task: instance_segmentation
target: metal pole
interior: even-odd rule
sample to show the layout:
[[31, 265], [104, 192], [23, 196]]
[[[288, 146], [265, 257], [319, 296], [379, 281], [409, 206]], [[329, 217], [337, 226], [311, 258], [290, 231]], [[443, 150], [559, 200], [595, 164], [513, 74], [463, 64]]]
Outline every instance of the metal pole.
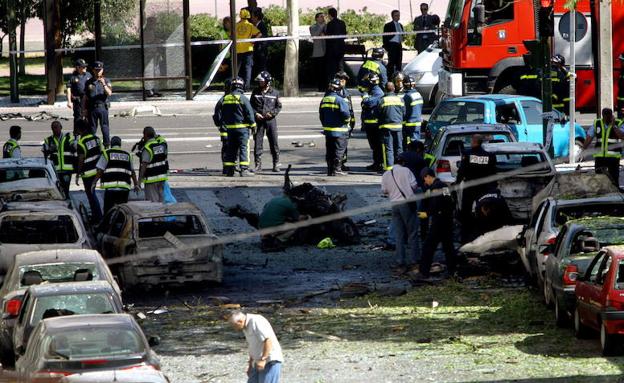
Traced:
[[[542, 91], [543, 113], [547, 113], [552, 111], [552, 89], [551, 66], [551, 56], [548, 41], [548, 37], [541, 37], [542, 68], [542, 72], [543, 84]], [[548, 135], [548, 119], [544, 118], [543, 121], [543, 141], [545, 145], [548, 140], [547, 133]], [[548, 150], [549, 155], [554, 159], [554, 146], [551, 141]]]
[[95, 60], [102, 60], [102, 39], [101, 16], [101, 0], [94, 0], [94, 23], [95, 45]]
[[141, 0], [139, 1], [140, 35], [140, 42], [141, 64], [141, 81], [142, 97], [143, 101], [146, 101], [145, 76], [145, 53], [144, 40], [145, 18], [144, 12], [145, 8], [145, 0]]
[[190, 9], [189, 0], [183, 0], [183, 19], [185, 47], [185, 51], [184, 55], [185, 61], [185, 70], [186, 82], [185, 86], [186, 90], [186, 100], [192, 100], [192, 53], [191, 44], [190, 21]]
[[599, 2], [599, 56], [600, 91], [599, 100], [599, 110], [606, 108], [613, 108], [613, 63], [612, 40], [612, 2], [603, 0]]
[[215, 0], [214, 3], [214, 7], [215, 11], [214, 12], [215, 18], [218, 18], [218, 0]]
[[576, 96], [575, 92], [576, 70], [575, 48], [576, 38], [576, 29], [577, 25], [576, 20], [576, 11], [573, 7], [570, 11], [570, 28], [569, 32], [570, 42], [570, 92], [569, 115], [569, 163], [574, 165], [575, 161], [574, 155], [575, 145], [575, 100]]
[[232, 42], [230, 49], [231, 49], [231, 76], [233, 80], [238, 75], [237, 66], [237, 52], [236, 48], [237, 42], [236, 29], [237, 25], [236, 20], [236, 0], [230, 0], [230, 9], [231, 25], [230, 38]]

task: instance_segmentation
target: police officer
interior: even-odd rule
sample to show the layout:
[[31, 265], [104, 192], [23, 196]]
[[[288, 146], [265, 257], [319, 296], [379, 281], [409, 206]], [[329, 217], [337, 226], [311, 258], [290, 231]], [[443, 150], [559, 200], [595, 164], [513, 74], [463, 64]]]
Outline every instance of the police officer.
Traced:
[[450, 275], [455, 274], [457, 261], [453, 240], [453, 220], [454, 202], [446, 185], [435, 176], [435, 172], [430, 168], [424, 168], [421, 173], [423, 181], [427, 189], [422, 205], [423, 209], [418, 214], [421, 221], [430, 218], [430, 226], [423, 247], [423, 251], [419, 269], [419, 274], [415, 278], [430, 278], [430, 271], [435, 251], [440, 243], [445, 254], [447, 270]]
[[379, 47], [372, 49], [371, 58], [366, 60], [359, 69], [357, 77], [358, 89], [360, 92], [364, 93], [368, 92], [368, 85], [364, 79], [367, 74], [373, 73], [379, 76], [382, 88], [388, 82], [387, 70], [382, 60], [385, 52], [383, 48]]
[[77, 59], [75, 62], [75, 69], [71, 76], [67, 85], [67, 107], [73, 110], [74, 124], [74, 131], [76, 128], [76, 121], [79, 119], [84, 118], [83, 111], [82, 100], [85, 94], [85, 90], [86, 82], [93, 77], [87, 70], [87, 62], [83, 59]]
[[379, 107], [379, 124], [382, 140], [382, 161], [384, 170], [390, 170], [401, 152], [402, 152], [402, 141], [403, 143], [402, 133], [405, 110], [403, 99], [395, 93], [395, 87], [393, 83], [386, 83], [386, 94], [382, 98]]
[[319, 114], [325, 137], [326, 145], [327, 176], [345, 175], [346, 174], [342, 169], [342, 161], [347, 145], [348, 127], [351, 117], [348, 104], [344, 98], [340, 96], [340, 92], [342, 85], [339, 79], [335, 78], [329, 83], [328, 89], [321, 101], [319, 109]]
[[21, 127], [15, 125], [10, 127], [9, 132], [10, 138], [3, 146], [3, 158], [21, 158], [21, 149], [19, 143], [20, 138], [21, 140]]
[[132, 181], [136, 192], [140, 191], [140, 187], [133, 167], [130, 153], [121, 149], [122, 141], [120, 137], [115, 136], [111, 138], [111, 148], [105, 150], [98, 160], [96, 165], [97, 173], [92, 183], [93, 190], [99, 180], [101, 188], [105, 190], [104, 195], [104, 216], [116, 205], [128, 202], [128, 198]]
[[168, 178], [169, 165], [168, 162], [168, 146], [166, 141], [162, 136], [157, 135], [153, 127], [148, 126], [143, 129], [143, 139], [145, 143], [141, 153], [141, 162], [139, 176], [139, 184], [144, 183], [145, 199], [152, 202], [164, 202], [164, 185]]
[[218, 126], [226, 127], [227, 131], [226, 157], [224, 164], [226, 171], [226, 176], [230, 177], [234, 176], [237, 158], [239, 159], [240, 173], [241, 177], [245, 177], [254, 176], [249, 171], [249, 150], [250, 130], [255, 129], [256, 125], [254, 115], [254, 111], [249, 100], [243, 93], [244, 82], [242, 78], [236, 77], [231, 82], [231, 92], [223, 96], [216, 105], [213, 119]]
[[617, 110], [618, 118], [620, 119], [624, 118], [624, 52], [619, 55], [620, 67], [620, 74], [618, 80], [617, 106]]
[[253, 90], [250, 102], [255, 113], [256, 129], [254, 137], [254, 149], [255, 171], [262, 171], [262, 163], [263, 141], [265, 132], [268, 139], [273, 162], [273, 172], [280, 172], [279, 154], [280, 155], [278, 140], [278, 132], [276, 116], [278, 115], [282, 107], [279, 97], [279, 92], [271, 86], [272, 77], [268, 71], [261, 71], [255, 79], [258, 82], [259, 86]]
[[44, 157], [50, 160], [53, 164], [62, 189], [66, 198], [69, 198], [69, 191], [72, 173], [74, 172], [76, 159], [76, 140], [67, 133], [63, 134], [62, 130], [62, 126], [60, 122], [56, 120], [51, 123], [52, 135], [44, 139], [43, 148]]
[[[352, 99], [350, 94], [347, 88], [347, 83], [350, 78], [348, 74], [344, 71], [340, 71], [335, 74], [335, 78], [339, 79], [341, 84], [341, 89], [338, 94], [347, 101], [349, 107], [350, 115], [349, 126], [349, 130], [347, 140], [350, 138], [355, 127], [355, 123], [356, 123]], [[349, 171], [349, 169], [346, 165], [348, 158], [348, 142], [344, 152], [341, 166], [341, 170], [345, 172]]]
[[552, 96], [552, 104], [553, 108], [567, 115], [569, 113], [570, 93], [570, 83], [571, 75], [567, 70], [565, 66], [565, 58], [559, 54], [555, 54], [551, 60], [552, 65], [551, 74], [551, 78], [553, 91]]
[[[471, 139], [471, 148], [463, 152], [458, 169], [456, 181], [458, 183], [465, 181], [473, 181], [496, 174], [496, 156], [488, 152], [481, 147], [485, 137], [479, 134], [474, 134]], [[474, 229], [473, 222], [473, 204], [479, 197], [496, 188], [496, 181], [483, 183], [463, 189], [462, 196], [462, 203], [460, 215], [461, 227], [461, 237], [462, 243], [470, 242], [473, 238]]]
[[76, 170], [77, 172], [76, 185], [80, 185], [78, 175], [82, 178], [86, 195], [90, 205], [92, 222], [96, 223], [100, 222], [102, 215], [100, 204], [95, 192], [94, 183], [95, 177], [97, 173], [96, 165], [102, 153], [102, 146], [99, 138], [92, 133], [87, 122], [80, 119], [77, 123], [77, 131], [80, 137], [77, 143], [77, 149], [78, 157]]
[[619, 164], [622, 152], [622, 141], [624, 138], [624, 128], [621, 120], [615, 118], [612, 109], [608, 108], [604, 108], [601, 113], [603, 117], [595, 120], [592, 126], [588, 129], [584, 145], [585, 148], [589, 147], [592, 141], [595, 137], [595, 142], [594, 146], [597, 151], [594, 155], [596, 171], [604, 173], [606, 168], [617, 186], [619, 183]]
[[95, 61], [92, 67], [93, 73], [93, 77], [87, 80], [85, 84], [85, 95], [83, 99], [84, 108], [86, 111], [85, 116], [89, 116], [88, 117], [92, 134], [97, 134], [98, 124], [101, 126], [104, 147], [109, 147], [110, 143], [109, 126], [109, 115], [108, 110], [110, 106], [108, 99], [112, 94], [111, 82], [103, 76], [104, 65], [102, 61]]
[[405, 118], [403, 126], [403, 146], [407, 147], [408, 144], [421, 138], [420, 131], [422, 120], [422, 115], [423, 99], [419, 92], [415, 88], [416, 84], [414, 78], [409, 75], [404, 78], [403, 84], [406, 92], [403, 97], [405, 108]]
[[379, 85], [380, 77], [375, 73], [369, 73], [362, 78], [362, 83], [367, 85], [366, 91], [362, 97], [361, 107], [362, 107], [361, 117], [362, 121], [362, 129], [365, 133], [372, 152], [373, 163], [365, 168], [368, 170], [378, 172], [383, 171], [381, 145], [381, 138], [379, 126], [379, 118], [378, 114], [380, 102], [384, 95], [383, 91]]

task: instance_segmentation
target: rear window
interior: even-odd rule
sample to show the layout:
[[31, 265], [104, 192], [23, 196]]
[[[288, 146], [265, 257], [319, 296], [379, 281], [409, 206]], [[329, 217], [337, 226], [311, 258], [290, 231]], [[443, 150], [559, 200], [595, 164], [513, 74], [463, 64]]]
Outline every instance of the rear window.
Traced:
[[20, 167], [13, 170], [5, 168], [0, 170], [0, 183], [9, 182], [23, 179], [36, 178], [41, 178], [45, 179], [50, 177], [49, 176], [45, 168], [28, 168]]
[[33, 314], [30, 319], [30, 324], [34, 327], [43, 319], [65, 315], [94, 314], [116, 313], [111, 297], [107, 293], [87, 294], [77, 294], [73, 293], [69, 295], [42, 296], [35, 299]]
[[147, 238], [162, 237], [168, 232], [176, 236], [183, 235], [198, 235], [205, 234], [206, 231], [199, 217], [195, 215], [170, 215], [172, 216], [154, 217], [139, 219], [138, 223], [139, 237], [142, 238]]
[[500, 172], [509, 171], [525, 167], [531, 167], [531, 172], [537, 172], [548, 171], [550, 170], [550, 166], [545, 157], [542, 153], [509, 153], [505, 154], [496, 154], [497, 162], [497, 168]]
[[615, 245], [624, 244], [624, 226], [615, 226], [611, 227], [592, 230], [595, 238], [599, 241], [601, 247], [611, 245]]
[[[443, 156], [460, 156], [462, 152], [470, 147], [473, 133], [463, 133], [461, 134], [453, 134], [448, 136], [444, 147]], [[502, 142], [511, 142], [512, 140], [510, 133], [504, 132], [505, 133], [493, 134], [484, 134], [485, 143]]]
[[46, 215], [36, 214], [34, 215], [4, 216], [0, 222], [0, 243], [19, 244], [50, 244], [73, 243], [78, 242], [79, 236], [71, 216], [67, 215]]
[[472, 123], [484, 123], [484, 104], [476, 102], [460, 102], [442, 102], [431, 117], [429, 121], [441, 122], [449, 124]]
[[65, 282], [87, 280], [99, 280], [100, 276], [95, 263], [81, 262], [60, 262], [56, 263], [33, 265], [26, 265], [19, 268], [19, 286], [23, 288], [24, 276], [26, 273], [29, 278], [36, 277], [40, 277], [42, 282], [56, 283]]
[[143, 355], [146, 351], [144, 342], [136, 331], [126, 329], [110, 328], [104, 328], [98, 327], [79, 329], [70, 329], [53, 334], [50, 338], [47, 354], [48, 359], [64, 359], [68, 360], [95, 357], [99, 358], [112, 357], [117, 357], [114, 359], [120, 359], [124, 356], [132, 356]]
[[563, 206], [557, 207], [554, 213], [554, 221], [556, 226], [561, 226], [570, 220], [583, 218], [607, 216], [620, 217], [624, 217], [624, 204], [619, 204], [615, 202], [610, 202], [607, 204], [586, 204], [578, 206]]
[[620, 260], [618, 264], [616, 280], [615, 285], [615, 289], [620, 290], [624, 290], [624, 260]]

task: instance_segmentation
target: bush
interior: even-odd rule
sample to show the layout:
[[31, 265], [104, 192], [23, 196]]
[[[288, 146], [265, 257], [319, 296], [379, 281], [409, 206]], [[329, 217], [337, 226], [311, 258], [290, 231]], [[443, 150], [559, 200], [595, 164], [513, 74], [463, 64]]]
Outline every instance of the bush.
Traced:
[[[371, 13], [367, 11], [366, 6], [364, 8], [358, 11], [352, 10], [348, 10], [339, 15], [339, 18], [342, 18], [346, 25], [348, 34], [358, 34], [379, 33], [383, 32], [383, 27], [386, 22], [386, 16]], [[369, 37], [360, 39], [363, 41], [374, 41], [377, 43], [381, 43], [381, 37], [376, 37], [374, 38]]]
[[190, 27], [191, 39], [195, 41], [204, 40], [217, 40], [223, 38], [226, 34], [222, 26], [221, 20], [220, 20], [213, 16], [206, 14], [195, 14], [190, 17]]

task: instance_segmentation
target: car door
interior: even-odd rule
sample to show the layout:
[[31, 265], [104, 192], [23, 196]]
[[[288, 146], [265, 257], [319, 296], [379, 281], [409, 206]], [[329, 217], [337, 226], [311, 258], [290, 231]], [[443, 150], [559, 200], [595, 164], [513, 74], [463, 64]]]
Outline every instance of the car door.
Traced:
[[112, 258], [120, 256], [119, 248], [118, 244], [124, 230], [127, 221], [125, 213], [121, 210], [117, 210], [111, 217], [110, 225], [108, 226], [106, 232], [102, 235], [101, 245], [102, 255], [106, 258]]
[[534, 142], [543, 144], [543, 134], [542, 103], [537, 100], [522, 100], [519, 102], [520, 106], [520, 113], [524, 122], [521, 127], [521, 131], [523, 134], [523, 139], [518, 140], [522, 142]]
[[530, 274], [535, 276], [539, 270], [537, 261], [537, 257], [536, 253], [538, 245], [539, 234], [540, 234], [539, 230], [549, 209], [550, 200], [545, 200], [539, 206], [534, 215], [535, 220], [532, 220], [531, 225], [527, 230], [526, 243], [525, 251]]
[[583, 280], [577, 288], [577, 299], [579, 303], [579, 312], [585, 325], [590, 326], [594, 328], [598, 328], [598, 317], [597, 313], [600, 309], [600, 297], [606, 275], [605, 271], [610, 270], [605, 266], [610, 265], [610, 257], [606, 251], [601, 251], [591, 263]]
[[[563, 271], [561, 270], [562, 262], [566, 254], [566, 243], [568, 243], [570, 236], [568, 227], [564, 226], [558, 234], [555, 243], [555, 249], [552, 256], [546, 258], [545, 265], [545, 283], [552, 289], [557, 290], [562, 288], [562, 282], [561, 278]], [[565, 266], [563, 266], [564, 270]]]
[[25, 295], [24, 300], [13, 331], [13, 343], [15, 351], [16, 358], [19, 358], [23, 353], [26, 347], [23, 343], [23, 333], [24, 327], [28, 321], [27, 317], [33, 302], [32, 296], [28, 291]]

